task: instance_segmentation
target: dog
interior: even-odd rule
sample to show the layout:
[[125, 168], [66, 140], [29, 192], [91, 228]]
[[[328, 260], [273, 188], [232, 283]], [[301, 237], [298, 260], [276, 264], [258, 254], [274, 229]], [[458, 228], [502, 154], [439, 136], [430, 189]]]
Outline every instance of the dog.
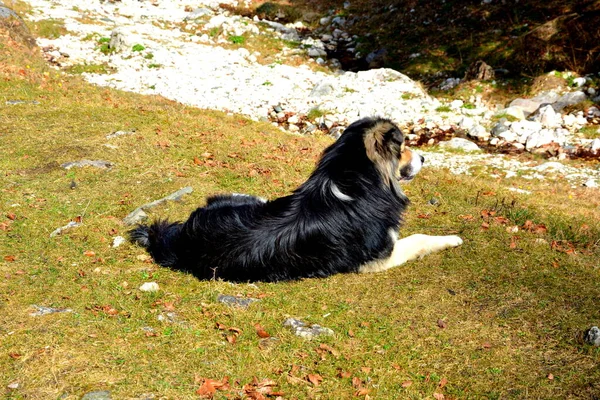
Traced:
[[202, 280], [217, 279], [235, 282], [271, 282], [330, 276], [339, 273], [362, 273], [383, 271], [431, 253], [463, 244], [459, 236], [431, 236], [419, 234], [399, 239], [398, 232], [409, 201], [399, 184], [412, 180], [422, 167], [425, 158], [407, 149], [402, 131], [390, 120], [381, 118], [364, 118], [351, 124], [336, 142], [326, 148], [310, 177], [291, 194], [271, 201], [244, 194], [218, 195], [207, 198], [206, 205], [195, 210], [185, 222], [157, 221], [149, 226], [139, 225], [130, 232], [130, 239], [145, 248], [159, 265], [188, 272]]

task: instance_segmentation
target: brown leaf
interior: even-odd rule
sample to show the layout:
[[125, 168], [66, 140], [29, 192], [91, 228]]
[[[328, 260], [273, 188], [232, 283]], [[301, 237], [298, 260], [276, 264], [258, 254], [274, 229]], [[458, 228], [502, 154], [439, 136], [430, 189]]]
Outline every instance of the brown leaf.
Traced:
[[263, 329], [261, 325], [257, 323], [254, 326], [256, 330], [257, 335], [261, 338], [267, 338], [271, 337], [271, 335]]
[[474, 216], [470, 215], [460, 215], [457, 217], [466, 221], [470, 221], [474, 220]]
[[16, 256], [12, 255], [6, 255], [5, 257], [4, 255], [4, 260], [8, 262], [14, 262], [16, 260]]
[[319, 347], [321, 349], [327, 351], [333, 355], [334, 357], [338, 357], [340, 356], [340, 352], [337, 350], [326, 344], [322, 343]]
[[201, 397], [208, 398], [212, 398], [216, 392], [216, 389], [212, 383], [212, 380], [208, 379], [206, 380], [205, 380], [201, 387], [196, 391], [196, 394], [200, 395]]
[[448, 381], [444, 376], [440, 381], [439, 385], [438, 386], [440, 389], [447, 385]]
[[489, 349], [493, 346], [488, 342], [484, 342], [482, 345], [483, 348], [485, 349]]
[[490, 226], [489, 223], [485, 222], [484, 221], [481, 225], [481, 228], [485, 230], [488, 230]]
[[354, 330], [348, 330], [348, 336], [353, 338], [354, 336], [355, 338], [355, 335], [353, 331]]
[[365, 388], [360, 388], [355, 392], [355, 396], [364, 396], [368, 395], [369, 391], [369, 389]]
[[174, 311], [175, 309], [174, 303], [172, 302], [164, 302], [163, 305], [164, 310], [169, 311]]
[[428, 214], [419, 214], [418, 213], [417, 218], [424, 219], [428, 219], [432, 217]]
[[445, 398], [445, 396], [441, 393], [433, 393], [433, 397], [437, 400], [444, 400]]
[[369, 374], [370, 373], [372, 369], [369, 367], [361, 367], [361, 371], [366, 374]]
[[356, 376], [352, 378], [352, 386], [356, 388], [358, 388], [362, 387], [362, 380]]
[[323, 378], [318, 374], [308, 374], [307, 379], [315, 386], [319, 386], [319, 385], [323, 380]]
[[22, 355], [18, 353], [12, 352], [14, 353], [9, 353], [9, 357], [13, 359], [19, 359]]
[[437, 320], [437, 325], [438, 327], [443, 329], [447, 328], [447, 324], [444, 320], [440, 319]]
[[351, 377], [351, 373], [346, 371], [341, 371], [338, 373], [338, 377], [343, 378], [349, 378]]
[[6, 214], [6, 217], [11, 220], [16, 220], [17, 217], [16, 216], [14, 213], [10, 213], [10, 212]]
[[194, 164], [198, 165], [202, 165], [203, 163], [198, 157], [194, 157], [195, 158], [193, 160]]
[[395, 363], [391, 365], [395, 370], [400, 370], [403, 368], [398, 364]]
[[218, 322], [216, 322], [216, 328], [220, 330], [225, 330], [228, 328], [225, 325]]
[[237, 336], [235, 335], [228, 335], [227, 334], [226, 339], [230, 344], [235, 344], [237, 340]]
[[554, 380], [554, 375], [551, 373], [550, 372], [547, 376], [547, 379], [550, 380]]
[[409, 381], [404, 381], [401, 386], [404, 388], [410, 387], [413, 383], [411, 380], [407, 380]]
[[86, 252], [85, 250], [83, 254], [88, 257], [92, 257], [95, 256], [95, 252], [90, 250], [87, 250]]

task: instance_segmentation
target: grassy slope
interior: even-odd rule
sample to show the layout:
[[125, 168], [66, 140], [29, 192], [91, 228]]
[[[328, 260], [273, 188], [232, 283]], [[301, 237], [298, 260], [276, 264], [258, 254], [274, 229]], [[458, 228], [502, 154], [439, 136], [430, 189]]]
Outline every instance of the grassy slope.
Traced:
[[[488, 177], [459, 177], [428, 169], [407, 190], [413, 201], [404, 234], [419, 232], [435, 234], [457, 233], [465, 239], [464, 246], [382, 274], [337, 276], [327, 279], [278, 284], [240, 285], [198, 281], [186, 275], [161, 269], [139, 257], [144, 251], [128, 244], [111, 249], [112, 236], [127, 231], [120, 221], [132, 209], [190, 184], [195, 190], [180, 203], [169, 203], [152, 214], [183, 219], [207, 194], [220, 191], [241, 191], [271, 197], [287, 193], [307, 177], [320, 151], [330, 142], [328, 138], [287, 136], [268, 125], [250, 122], [240, 117], [196, 110], [156, 97], [146, 97], [90, 86], [46, 68], [37, 56], [2, 38], [0, 50], [0, 224], [0, 390], [7, 398], [78, 398], [88, 390], [110, 389], [114, 398], [130, 398], [145, 393], [177, 399], [194, 398], [202, 378], [221, 379], [228, 375], [233, 389], [217, 395], [236, 393], [254, 377], [275, 379], [285, 398], [354, 398], [359, 383], [374, 398], [431, 398], [434, 392], [445, 394], [446, 398], [592, 398], [600, 393], [599, 350], [582, 344], [578, 335], [588, 326], [600, 323], [598, 274], [598, 198], [562, 183], [547, 184], [513, 181], [515, 185], [526, 185], [537, 194], [499, 212], [521, 225], [527, 218], [546, 225], [549, 233], [508, 233], [504, 225], [491, 221], [489, 230], [482, 229], [480, 212], [514, 196]], [[293, 336], [281, 324], [288, 315], [333, 328], [335, 337], [310, 342]], [[231, 309], [214, 301], [219, 293], [265, 297], [247, 310]], [[88, 168], [65, 172], [58, 164], [83, 158], [108, 160], [117, 164], [111, 171]], [[573, 242], [575, 255], [534, 244], [539, 237]], [[31, 304], [71, 308], [75, 312], [37, 317], [29, 316]], [[261, 349], [254, 326], [257, 322], [281, 342], [270, 349]], [[83, 226], [49, 239], [50, 231], [83, 214]], [[134, 128], [137, 134], [111, 140], [117, 149], [105, 148], [107, 133]], [[217, 323], [242, 330], [235, 344], [229, 344]], [[159, 323], [156, 315], [174, 309], [182, 322], [173, 324]], [[136, 289], [146, 281], [156, 281], [162, 289], [153, 295]], [[6, 100], [37, 100], [40, 104], [5, 105]], [[318, 374], [324, 379], [318, 387], [307, 381], [308, 374]], [[433, 195], [441, 200], [437, 208], [426, 204]], [[321, 342], [330, 345], [336, 355], [318, 348]], [[19, 381], [21, 388], [12, 392], [6, 385]], [[154, 327], [156, 336], [147, 335], [143, 327]], [[72, 179], [78, 188], [69, 189]]]

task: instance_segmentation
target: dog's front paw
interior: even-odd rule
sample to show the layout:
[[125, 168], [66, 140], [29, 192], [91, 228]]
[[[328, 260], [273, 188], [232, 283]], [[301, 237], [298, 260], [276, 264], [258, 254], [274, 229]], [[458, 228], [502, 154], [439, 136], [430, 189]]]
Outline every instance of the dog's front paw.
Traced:
[[447, 247], [455, 247], [459, 246], [463, 244], [463, 240], [458, 236], [454, 235], [449, 235], [451, 236], [445, 236], [446, 242]]

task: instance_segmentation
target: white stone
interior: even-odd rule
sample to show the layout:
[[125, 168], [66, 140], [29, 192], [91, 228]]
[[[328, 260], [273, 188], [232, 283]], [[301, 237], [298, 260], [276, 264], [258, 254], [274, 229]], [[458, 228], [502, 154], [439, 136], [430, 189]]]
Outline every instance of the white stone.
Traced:
[[531, 168], [539, 172], [558, 171], [565, 169], [565, 165], [561, 163], [553, 161], [549, 161], [542, 164], [538, 166]]
[[116, 236], [115, 238], [114, 236], [112, 247], [115, 248], [119, 247], [122, 244], [126, 242], [126, 240], [124, 237], [120, 236]]
[[585, 85], [587, 80], [586, 79], [585, 77], [579, 77], [574, 79], [573, 78], [573, 83], [575, 86], [580, 87]]
[[157, 292], [159, 289], [159, 285], [155, 282], [146, 282], [139, 287], [139, 290], [145, 292]]
[[299, 119], [297, 115], [293, 115], [289, 117], [287, 121], [290, 124], [297, 124], [299, 121]]
[[600, 140], [599, 138], [595, 138], [590, 144], [589, 146], [591, 152], [596, 152], [600, 151]]
[[533, 120], [540, 122], [544, 126], [550, 128], [555, 128], [561, 126], [562, 122], [561, 115], [556, 113], [554, 109], [551, 105], [542, 106], [539, 110], [539, 112]]
[[519, 142], [523, 144], [527, 141], [527, 139], [530, 135], [543, 129], [541, 123], [534, 121], [523, 120], [521, 121], [516, 121], [511, 124], [511, 131], [517, 134]]
[[511, 117], [518, 120], [522, 120], [525, 119], [525, 115], [523, 110], [521, 107], [513, 106], [512, 106], [505, 109], [499, 111], [496, 115], [506, 115], [507, 117]]
[[543, 146], [549, 144], [553, 142], [563, 146], [565, 138], [561, 131], [557, 130], [547, 129], [542, 129], [541, 131], [535, 132], [528, 136], [526, 143], [526, 149], [529, 150]]
[[480, 125], [475, 125], [469, 130], [468, 135], [470, 136], [478, 139], [479, 140], [486, 140], [490, 138], [491, 136], [490, 132], [487, 129]]
[[462, 100], [458, 99], [457, 100], [453, 100], [450, 104], [450, 106], [453, 110], [457, 110], [461, 108], [464, 104], [464, 103]]
[[480, 152], [481, 150], [477, 144], [469, 140], [455, 137], [451, 139], [451, 140], [439, 143], [439, 147], [443, 148], [458, 149], [467, 152]]
[[462, 117], [458, 124], [458, 126], [466, 130], [470, 130], [475, 124], [474, 120], [471, 118], [465, 116], [463, 117]]
[[589, 188], [598, 188], [598, 184], [595, 179], [588, 179], [583, 185]]

